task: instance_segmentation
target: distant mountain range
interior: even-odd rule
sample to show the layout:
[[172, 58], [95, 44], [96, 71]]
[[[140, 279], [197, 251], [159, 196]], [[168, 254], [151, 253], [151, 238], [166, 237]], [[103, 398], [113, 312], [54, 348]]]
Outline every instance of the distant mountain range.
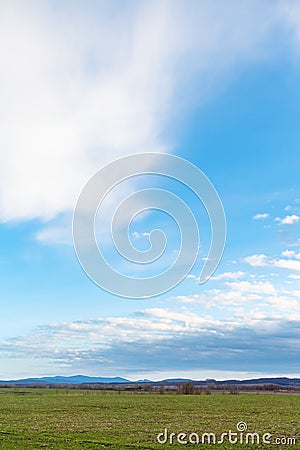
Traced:
[[260, 378], [256, 379], [236, 380], [237, 379], [222, 380], [218, 381], [214, 379], [199, 380], [185, 379], [180, 378], [174, 379], [169, 379], [163, 380], [159, 383], [170, 384], [174, 384], [178, 383], [191, 382], [196, 385], [201, 386], [215, 385], [218, 386], [229, 386], [261, 385], [268, 385], [291, 386], [300, 387], [300, 378], [276, 377], [272, 378]]
[[94, 383], [130, 383], [130, 380], [124, 379], [126, 378], [116, 377], [109, 378], [103, 377], [92, 377], [81, 375], [76, 375], [72, 376], [60, 376], [48, 377], [34, 378], [30, 378], [15, 380], [9, 380], [5, 381], [0, 379], [0, 384], [18, 384], [22, 385], [33, 384], [71, 384]]
[[14, 380], [0, 380], [0, 385], [34, 385], [38, 384], [45, 385], [54, 385], [58, 384], [69, 385], [76, 385], [85, 383], [118, 384], [125, 383], [129, 384], [144, 383], [151, 383], [155, 385], [159, 384], [172, 385], [179, 383], [192, 382], [196, 385], [204, 386], [213, 385], [219, 386], [252, 385], [272, 384], [282, 386], [291, 386], [300, 387], [300, 378], [294, 378], [281, 377], [275, 378], [265, 378], [242, 380], [229, 380], [217, 381], [213, 379], [201, 380], [194, 380], [181, 378], [167, 379], [155, 382], [146, 379], [133, 382], [127, 379], [120, 377], [93, 377], [81, 375], [76, 375], [72, 376], [59, 376], [35, 378], [30, 378]]

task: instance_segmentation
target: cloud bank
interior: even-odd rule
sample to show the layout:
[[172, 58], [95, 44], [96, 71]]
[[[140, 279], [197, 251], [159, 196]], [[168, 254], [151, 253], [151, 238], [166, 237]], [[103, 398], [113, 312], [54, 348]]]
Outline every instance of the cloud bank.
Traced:
[[62, 367], [72, 373], [83, 370], [87, 373], [128, 373], [152, 371], [181, 370], [184, 366], [185, 371], [212, 369], [216, 370], [247, 371], [287, 373], [298, 370], [299, 353], [296, 349], [299, 343], [300, 315], [291, 318], [274, 314], [264, 315], [254, 312], [244, 316], [236, 314], [231, 320], [217, 320], [187, 311], [177, 312], [167, 309], [155, 308], [138, 312], [135, 318], [102, 318], [94, 320], [52, 324], [39, 328], [29, 335], [14, 338], [1, 346], [6, 358], [20, 358], [50, 360], [55, 368]]

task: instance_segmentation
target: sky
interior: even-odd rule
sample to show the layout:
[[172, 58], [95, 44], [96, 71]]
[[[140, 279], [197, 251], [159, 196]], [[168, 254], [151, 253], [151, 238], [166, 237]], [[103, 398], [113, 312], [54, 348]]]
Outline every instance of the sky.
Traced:
[[[14, 379], [32, 376], [61, 375], [121, 376], [133, 380], [144, 378], [156, 380], [168, 377], [209, 378], [223, 379], [268, 376], [300, 376], [300, 156], [300, 3], [292, 0], [228, 0], [221, 2], [184, 0], [100, 1], [13, 0], [0, 4], [0, 60], [0, 299], [0, 379]], [[180, 251], [180, 231], [172, 219], [161, 211], [144, 211], [129, 224], [124, 224], [132, 244], [141, 252], [149, 250], [149, 235], [153, 229], [163, 229], [167, 240], [165, 252], [153, 265], [131, 264], [114, 250], [110, 227], [114, 211], [122, 201], [139, 188], [159, 188], [173, 192], [187, 204], [195, 216], [200, 236], [200, 247], [195, 264], [186, 278], [167, 292], [152, 298], [133, 299], [113, 295], [92, 282], [78, 263], [72, 240], [72, 216], [79, 194], [92, 175], [109, 163], [126, 156], [145, 152], [164, 153], [185, 159], [199, 168], [212, 182], [223, 204], [227, 225], [227, 239], [222, 259], [212, 277], [204, 284], [199, 284], [199, 276], [208, 255], [211, 233], [208, 216], [200, 200], [183, 184], [152, 174], [125, 181], [110, 191], [97, 215], [97, 242], [107, 260], [118, 271], [137, 278], [151, 277], [171, 267]], [[144, 171], [152, 171], [145, 159]]]

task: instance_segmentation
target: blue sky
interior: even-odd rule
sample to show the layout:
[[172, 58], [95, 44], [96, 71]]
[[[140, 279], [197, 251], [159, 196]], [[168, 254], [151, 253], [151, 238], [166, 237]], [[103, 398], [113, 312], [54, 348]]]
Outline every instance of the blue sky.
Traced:
[[[193, 2], [174, 1], [88, 2], [10, 2], [1, 6], [0, 25], [1, 40], [7, 42], [0, 50], [1, 65], [0, 86], [1, 97], [0, 234], [1, 325], [0, 330], [0, 379], [30, 376], [83, 374], [158, 379], [171, 376], [230, 378], [266, 375], [300, 375], [299, 359], [300, 311], [300, 184], [299, 178], [300, 56], [300, 4], [295, 1], [228, 1], [213, 5], [210, 1]], [[152, 176], [139, 182], [142, 187], [162, 187], [179, 195], [189, 206], [197, 218], [201, 239], [201, 246], [197, 261], [189, 276], [172, 290], [153, 299], [134, 300], [113, 296], [92, 283], [78, 263], [72, 243], [71, 222], [76, 199], [88, 179], [105, 164], [126, 155], [148, 151], [169, 153], [187, 159], [198, 167], [211, 179], [222, 200], [227, 218], [227, 242], [222, 260], [213, 278], [199, 286], [198, 277], [209, 247], [210, 227], [203, 207], [194, 196], [176, 182]], [[131, 223], [130, 236], [137, 249], [144, 250], [149, 246], [148, 233], [159, 226], [167, 234], [168, 244], [163, 262], [155, 266], [156, 271], [171, 263], [179, 246], [178, 230], [166, 215], [152, 212]], [[107, 258], [118, 271], [138, 276], [151, 276], [152, 267], [132, 267], [116, 256], [109, 237], [110, 216], [115, 206], [136, 187], [129, 183], [112, 194], [99, 219], [99, 239]]]

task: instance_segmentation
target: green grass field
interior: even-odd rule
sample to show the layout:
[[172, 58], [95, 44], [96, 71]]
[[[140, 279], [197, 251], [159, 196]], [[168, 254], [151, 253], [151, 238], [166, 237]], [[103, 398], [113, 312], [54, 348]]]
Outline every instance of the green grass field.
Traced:
[[[233, 394], [191, 395], [136, 393], [97, 391], [41, 389], [0, 389], [0, 447], [6, 449], [102, 449], [167, 449], [171, 448], [230, 449], [300, 448], [300, 395], [265, 394]], [[218, 440], [221, 434], [230, 430], [236, 432], [236, 424], [242, 421], [248, 425], [248, 432], [261, 434], [268, 433], [272, 434], [272, 444], [232, 444], [228, 442], [221, 444], [178, 444], [159, 444], [155, 437], [166, 428], [176, 434], [183, 432], [188, 435], [193, 432], [197, 433], [201, 439], [204, 432], [215, 433]], [[274, 437], [285, 438], [296, 437], [296, 444], [273, 444]]]

